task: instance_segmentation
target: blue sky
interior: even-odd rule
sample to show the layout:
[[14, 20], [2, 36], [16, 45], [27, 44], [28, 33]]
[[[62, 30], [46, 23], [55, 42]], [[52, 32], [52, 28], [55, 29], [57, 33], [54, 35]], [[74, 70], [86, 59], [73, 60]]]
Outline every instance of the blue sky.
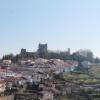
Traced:
[[70, 47], [73, 51], [83, 48], [84, 49], [91, 49], [94, 53], [95, 55], [100, 57], [100, 49], [99, 44], [100, 40], [100, 0], [0, 0], [0, 57], [4, 54], [11, 53], [19, 53], [19, 52], [21, 48], [25, 48], [29, 51], [34, 51], [37, 49], [38, 43], [48, 43], [48, 48], [51, 50], [66, 50]]

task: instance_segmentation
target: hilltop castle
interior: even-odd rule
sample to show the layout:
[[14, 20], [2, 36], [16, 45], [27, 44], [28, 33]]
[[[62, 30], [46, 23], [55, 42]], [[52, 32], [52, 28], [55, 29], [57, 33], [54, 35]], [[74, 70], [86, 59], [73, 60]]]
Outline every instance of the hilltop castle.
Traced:
[[58, 52], [54, 51], [56, 52], [50, 51], [48, 49], [48, 45], [46, 44], [40, 44], [39, 43], [38, 48], [36, 52], [29, 52], [25, 49], [22, 48], [20, 53], [18, 54], [12, 58], [11, 55], [7, 55], [2, 58], [5, 59], [11, 59], [15, 61], [21, 60], [34, 59], [40, 58], [51, 59], [56, 58], [57, 59], [61, 59], [65, 60], [69, 58], [70, 54], [70, 47], [67, 51], [61, 52], [63, 51]]

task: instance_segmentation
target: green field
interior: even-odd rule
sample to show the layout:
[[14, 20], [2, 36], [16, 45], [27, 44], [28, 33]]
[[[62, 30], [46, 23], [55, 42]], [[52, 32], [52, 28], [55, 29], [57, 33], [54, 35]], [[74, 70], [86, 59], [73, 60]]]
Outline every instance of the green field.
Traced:
[[78, 73], [80, 72], [74, 72], [72, 73], [66, 74], [65, 73], [64, 78], [66, 81], [70, 81], [74, 83], [84, 83], [89, 84], [90, 83], [91, 84], [96, 83], [100, 83], [100, 79], [95, 78], [95, 76], [93, 74], [92, 76], [85, 73], [80, 73], [82, 72]]
[[90, 70], [93, 75], [98, 78], [100, 78], [100, 64], [96, 65], [98, 64], [94, 64], [92, 65]]

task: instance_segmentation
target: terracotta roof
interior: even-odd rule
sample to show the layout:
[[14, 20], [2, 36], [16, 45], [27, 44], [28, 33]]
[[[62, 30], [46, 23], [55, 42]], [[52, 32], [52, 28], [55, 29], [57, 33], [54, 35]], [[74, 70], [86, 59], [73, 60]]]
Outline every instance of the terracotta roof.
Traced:
[[18, 80], [25, 80], [25, 78], [21, 77], [10, 77], [6, 79], [5, 80], [5, 81], [10, 82]]
[[67, 67], [72, 67], [72, 64], [66, 63], [64, 63], [64, 66]]
[[6, 83], [5, 80], [0, 80], [0, 84]]

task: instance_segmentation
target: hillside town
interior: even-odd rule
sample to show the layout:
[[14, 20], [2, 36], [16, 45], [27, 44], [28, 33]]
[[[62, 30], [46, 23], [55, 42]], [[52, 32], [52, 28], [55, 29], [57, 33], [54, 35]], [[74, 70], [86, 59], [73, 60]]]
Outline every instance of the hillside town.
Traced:
[[93, 69], [95, 63], [95, 66], [99, 64], [99, 58], [94, 58], [92, 52], [88, 50], [84, 51], [78, 51], [72, 54], [69, 48], [67, 51], [56, 52], [52, 52], [48, 50], [47, 44], [39, 44], [39, 46], [37, 52], [27, 52], [26, 49], [21, 49], [21, 50], [20, 54], [15, 55], [15, 56], [11, 54], [3, 56], [3, 57], [0, 62], [0, 95], [2, 99], [3, 100], [99, 100], [100, 98], [100, 78], [93, 73], [95, 71], [91, 69]]

